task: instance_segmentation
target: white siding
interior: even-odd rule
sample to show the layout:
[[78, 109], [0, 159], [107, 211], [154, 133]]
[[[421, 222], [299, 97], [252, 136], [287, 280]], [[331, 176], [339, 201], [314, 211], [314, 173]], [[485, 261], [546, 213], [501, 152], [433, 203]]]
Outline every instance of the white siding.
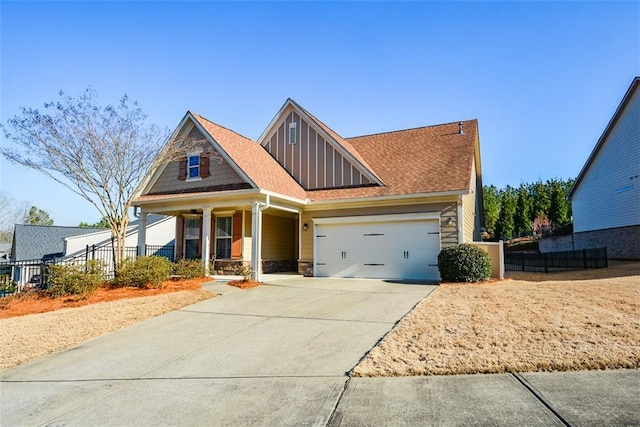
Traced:
[[574, 231], [579, 232], [640, 224], [640, 90], [636, 90], [613, 127], [573, 195], [572, 202], [574, 221]]
[[[175, 232], [176, 222], [175, 217], [168, 217], [147, 226], [146, 239], [146, 244], [154, 246], [163, 246], [171, 243], [175, 238]], [[85, 251], [87, 245], [105, 246], [111, 244], [111, 230], [104, 231], [78, 236], [76, 236], [65, 239], [65, 255], [70, 256]], [[125, 246], [130, 247], [135, 247], [138, 243], [138, 224], [128, 226], [125, 242]]]

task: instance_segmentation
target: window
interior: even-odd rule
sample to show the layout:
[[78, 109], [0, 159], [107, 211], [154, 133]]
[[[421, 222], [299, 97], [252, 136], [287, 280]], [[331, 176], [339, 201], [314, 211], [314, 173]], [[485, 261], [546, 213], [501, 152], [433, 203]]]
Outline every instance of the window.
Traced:
[[296, 131], [296, 122], [293, 122], [289, 124], [289, 144], [296, 144], [296, 136], [297, 138]]
[[231, 259], [232, 231], [232, 216], [227, 217], [216, 217], [216, 259]]
[[200, 156], [198, 155], [190, 155], [188, 158], [188, 171], [187, 175], [188, 179], [192, 179], [199, 178], [200, 176]]
[[184, 247], [184, 258], [189, 259], [200, 258], [200, 218], [186, 218], [185, 221], [184, 238], [185, 242]]

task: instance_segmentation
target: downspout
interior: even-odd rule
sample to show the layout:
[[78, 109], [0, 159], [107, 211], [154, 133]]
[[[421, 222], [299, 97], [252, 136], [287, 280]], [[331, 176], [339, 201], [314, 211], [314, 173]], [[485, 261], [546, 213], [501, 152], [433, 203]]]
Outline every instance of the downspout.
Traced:
[[251, 262], [252, 264], [252, 278], [257, 282], [261, 282], [261, 252], [262, 230], [262, 211], [270, 207], [270, 195], [266, 194], [266, 203], [262, 202], [254, 202], [252, 208], [252, 258]]

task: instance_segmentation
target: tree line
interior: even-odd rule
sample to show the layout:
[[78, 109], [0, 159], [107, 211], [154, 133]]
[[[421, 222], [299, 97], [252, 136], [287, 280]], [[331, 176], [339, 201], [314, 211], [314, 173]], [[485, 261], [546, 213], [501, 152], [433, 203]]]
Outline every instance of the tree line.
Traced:
[[567, 198], [568, 193], [574, 183], [574, 179], [560, 179], [554, 178], [545, 182], [541, 180], [531, 183], [522, 183], [517, 188], [509, 185], [500, 189], [493, 185], [489, 186], [483, 186], [483, 194], [485, 225], [486, 233], [492, 238], [510, 239], [515, 237], [530, 236], [540, 236], [544, 234], [563, 233], [570, 229], [572, 221], [571, 205]]

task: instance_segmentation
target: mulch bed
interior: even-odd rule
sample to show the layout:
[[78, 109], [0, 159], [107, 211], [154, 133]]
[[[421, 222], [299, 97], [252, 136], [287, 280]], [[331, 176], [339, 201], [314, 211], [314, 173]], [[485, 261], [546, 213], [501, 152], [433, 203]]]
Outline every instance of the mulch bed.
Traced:
[[227, 283], [228, 285], [236, 287], [242, 289], [247, 289], [259, 286], [262, 284], [253, 280], [235, 280]]
[[151, 288], [145, 289], [134, 287], [109, 288], [105, 286], [97, 289], [86, 298], [75, 296], [65, 296], [51, 299], [45, 292], [30, 292], [0, 299], [0, 319], [26, 315], [31, 314], [48, 312], [64, 308], [77, 307], [108, 301], [157, 295], [181, 291], [199, 289], [203, 284], [214, 280], [210, 278], [197, 278], [182, 280], [169, 280], [164, 282], [160, 288]]

